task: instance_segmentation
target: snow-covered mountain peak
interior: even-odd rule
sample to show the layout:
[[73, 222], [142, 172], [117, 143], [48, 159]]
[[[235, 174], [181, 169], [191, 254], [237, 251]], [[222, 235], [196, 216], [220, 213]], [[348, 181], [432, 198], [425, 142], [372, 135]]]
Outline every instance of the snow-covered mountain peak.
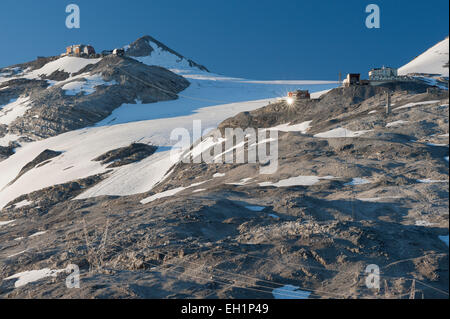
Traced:
[[181, 70], [189, 70], [209, 72], [207, 68], [189, 59], [178, 53], [152, 37], [147, 35], [138, 39], [129, 45], [125, 47], [126, 51], [126, 55], [134, 58], [148, 65], [157, 65], [168, 69]]
[[446, 38], [435, 45], [405, 65], [399, 68], [398, 72], [400, 75], [404, 75], [412, 73], [419, 73], [436, 74], [449, 77], [449, 37], [447, 36]]

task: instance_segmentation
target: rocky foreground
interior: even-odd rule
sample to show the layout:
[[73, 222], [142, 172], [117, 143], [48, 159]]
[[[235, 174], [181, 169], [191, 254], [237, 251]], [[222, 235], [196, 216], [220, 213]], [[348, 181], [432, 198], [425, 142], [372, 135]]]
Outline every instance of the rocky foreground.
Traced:
[[[448, 90], [432, 89], [425, 83], [398, 82], [377, 87], [365, 86], [333, 89], [318, 99], [297, 101], [293, 106], [281, 101], [251, 112], [242, 113], [223, 122], [218, 129], [221, 133], [226, 128], [278, 128], [278, 171], [269, 175], [260, 174], [260, 164], [234, 164], [178, 163], [161, 183], [148, 193], [130, 196], [73, 200], [77, 195], [104, 179], [106, 173], [41, 190], [15, 199], [2, 212], [2, 220], [13, 221], [0, 227], [0, 298], [272, 298], [274, 289], [290, 298], [288, 284], [310, 293], [309, 298], [442, 298], [448, 298], [448, 223], [449, 219], [448, 148]], [[126, 165], [152, 155], [156, 148], [144, 145], [131, 145], [127, 148], [114, 150], [97, 159], [107, 165]], [[66, 272], [49, 271], [63, 269], [69, 264], [75, 264], [81, 269], [80, 289], [68, 289], [65, 284]], [[41, 279], [21, 286], [12, 275], [47, 268], [49, 272]], [[380, 270], [380, 289], [366, 287], [366, 266], [376, 264]], [[23, 169], [45, 164], [59, 150], [49, 150]], [[392, 111], [387, 116], [385, 108], [387, 90], [391, 93]]]

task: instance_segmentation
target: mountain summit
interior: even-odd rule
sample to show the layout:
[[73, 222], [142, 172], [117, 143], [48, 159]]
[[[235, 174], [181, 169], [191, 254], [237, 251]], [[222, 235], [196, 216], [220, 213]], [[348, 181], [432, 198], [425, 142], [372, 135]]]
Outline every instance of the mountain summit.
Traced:
[[138, 39], [126, 47], [126, 55], [134, 58], [146, 64], [161, 66], [170, 69], [196, 69], [201, 71], [210, 72], [206, 67], [191, 60], [178, 53], [152, 37], [147, 35]]

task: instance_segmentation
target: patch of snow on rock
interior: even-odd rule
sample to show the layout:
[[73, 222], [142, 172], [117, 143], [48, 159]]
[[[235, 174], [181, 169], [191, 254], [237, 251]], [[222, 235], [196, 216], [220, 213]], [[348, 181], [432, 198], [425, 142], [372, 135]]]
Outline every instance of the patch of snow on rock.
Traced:
[[298, 287], [291, 285], [286, 285], [282, 287], [274, 289], [272, 293], [275, 299], [306, 299], [310, 296], [311, 292], [299, 290], [299, 287]]
[[441, 180], [425, 179], [418, 179], [417, 182], [422, 183], [445, 183], [449, 181], [446, 180]]
[[8, 277], [3, 280], [19, 279], [15, 282], [15, 287], [18, 288], [24, 286], [28, 284], [42, 279], [48, 277], [56, 277], [58, 273], [65, 271], [65, 269], [57, 270], [52, 270], [48, 268], [43, 268], [45, 269], [37, 270], [25, 271]]
[[332, 176], [326, 176], [322, 177], [314, 176], [298, 176], [296, 177], [292, 177], [287, 179], [281, 180], [276, 183], [268, 182], [259, 183], [259, 186], [264, 187], [270, 186], [279, 187], [301, 186], [310, 186], [315, 184], [322, 180], [332, 179], [336, 177]]
[[249, 181], [253, 179], [251, 178], [243, 178], [245, 179], [241, 179], [240, 182], [234, 183], [226, 183], [229, 185], [243, 186], [248, 184]]
[[435, 223], [431, 223], [425, 220], [417, 220], [415, 223], [416, 226], [433, 226], [434, 224]]
[[22, 251], [21, 251], [8, 256], [6, 257], [8, 258], [12, 258], [22, 254], [28, 251], [27, 249]]
[[46, 233], [46, 231], [39, 231], [41, 232], [37, 232], [29, 236], [29, 238], [37, 237], [38, 236], [42, 235]]
[[326, 132], [319, 133], [314, 135], [314, 137], [321, 138], [342, 138], [357, 137], [371, 131], [372, 130], [368, 130], [354, 131], [344, 128], [339, 127]]
[[34, 202], [31, 202], [27, 200], [24, 200], [20, 202], [15, 204], [14, 205], [15, 208], [19, 208], [31, 205]]
[[442, 144], [430, 143], [426, 143], [426, 145], [434, 147], [448, 147], [448, 144]]
[[114, 81], [105, 82], [100, 74], [96, 74], [94, 75], [84, 76], [84, 81], [74, 81], [63, 85], [62, 88], [65, 92], [66, 95], [76, 95], [82, 92], [87, 95], [94, 93], [97, 86], [105, 85], [106, 86], [116, 85], [118, 83]]
[[310, 125], [312, 121], [307, 121], [297, 124], [290, 125], [290, 123], [286, 124], [282, 124], [275, 127], [270, 128], [269, 130], [276, 130], [284, 132], [300, 132], [303, 134], [304, 134], [310, 129], [311, 125]]
[[371, 183], [371, 181], [363, 178], [353, 178], [351, 182], [345, 184], [343, 184], [348, 186], [348, 185], [352, 186], [357, 185], [361, 185]]
[[186, 187], [179, 187], [174, 189], [165, 191], [160, 193], [155, 194], [140, 201], [141, 204], [146, 204], [156, 200], [159, 199], [168, 197], [173, 196], [182, 191], [186, 189]]
[[445, 235], [447, 236], [439, 236], [439, 239], [444, 242], [448, 247], [449, 245], [449, 235]]
[[412, 107], [416, 106], [421, 105], [435, 104], [440, 102], [440, 100], [431, 100], [433, 101], [428, 101], [418, 102], [408, 103], [402, 106], [395, 108], [394, 109], [394, 110], [398, 110]]
[[265, 207], [263, 206], [245, 206], [245, 208], [252, 211], [259, 212], [265, 209]]
[[9, 146], [9, 143], [12, 142], [16, 141], [21, 137], [15, 134], [13, 134], [9, 133], [2, 137], [0, 137], [0, 146], [6, 147]]
[[0, 226], [4, 226], [14, 222], [16, 220], [11, 220], [7, 221], [0, 221]]
[[24, 115], [27, 110], [31, 108], [31, 103], [29, 97], [19, 97], [18, 99], [14, 100], [0, 109], [0, 124], [9, 125], [18, 118]]
[[356, 199], [362, 201], [367, 202], [377, 202], [381, 200], [390, 199], [398, 199], [402, 197], [398, 196], [388, 196], [386, 197], [381, 197], [365, 198], [358, 198]]
[[386, 127], [393, 127], [408, 123], [410, 121], [399, 120], [397, 121], [391, 122], [386, 124]]

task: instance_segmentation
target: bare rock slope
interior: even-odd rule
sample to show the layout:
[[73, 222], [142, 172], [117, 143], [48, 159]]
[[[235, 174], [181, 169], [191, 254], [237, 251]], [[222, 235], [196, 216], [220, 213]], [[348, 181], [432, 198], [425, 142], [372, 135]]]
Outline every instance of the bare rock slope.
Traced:
[[0, 96], [7, 96], [6, 99], [29, 93], [33, 107], [22, 116], [13, 121], [7, 128], [10, 133], [22, 134], [26, 135], [31, 133], [38, 138], [43, 138], [56, 135], [64, 132], [94, 124], [107, 117], [116, 108], [125, 103], [133, 103], [137, 100], [147, 103], [178, 98], [176, 93], [186, 88], [189, 84], [185, 79], [165, 69], [155, 66], [148, 66], [132, 59], [114, 56], [103, 57], [98, 63], [88, 65], [72, 75], [73, 80], [64, 80], [64, 85], [80, 81], [79, 75], [87, 74], [92, 75], [98, 74], [107, 84], [109, 81], [113, 85], [103, 85], [97, 86], [95, 92], [86, 95], [82, 92], [72, 95], [67, 95], [61, 85], [57, 84], [47, 88], [42, 85], [37, 89], [31, 90], [43, 81], [37, 80], [24, 81], [19, 87], [13, 82], [6, 82], [1, 85], [7, 89], [0, 91]]
[[[294, 297], [285, 285], [292, 285], [310, 293], [309, 298], [409, 298], [414, 281], [416, 298], [448, 298], [448, 90], [427, 90], [427, 84], [393, 83], [378, 87], [364, 86], [334, 89], [319, 99], [299, 101], [293, 105], [274, 103], [254, 111], [240, 114], [223, 122], [217, 130], [222, 131], [228, 127], [278, 128], [278, 170], [272, 175], [259, 174], [260, 164], [178, 163], [164, 180], [148, 193], [121, 197], [106, 196], [74, 201], [78, 194], [101, 180], [101, 175], [24, 195], [10, 203], [2, 215], [3, 220], [14, 221], [0, 228], [0, 294], [4, 298], [34, 297], [103, 298], [272, 298], [274, 288], [285, 297]], [[6, 279], [15, 274], [38, 269], [63, 269], [70, 263], [79, 265], [81, 273], [81, 289], [67, 289], [64, 284], [65, 272], [60, 272], [16, 288], [17, 279]], [[382, 276], [380, 290], [366, 287], [366, 266], [376, 264]], [[385, 113], [386, 91], [391, 93], [392, 112]]]

